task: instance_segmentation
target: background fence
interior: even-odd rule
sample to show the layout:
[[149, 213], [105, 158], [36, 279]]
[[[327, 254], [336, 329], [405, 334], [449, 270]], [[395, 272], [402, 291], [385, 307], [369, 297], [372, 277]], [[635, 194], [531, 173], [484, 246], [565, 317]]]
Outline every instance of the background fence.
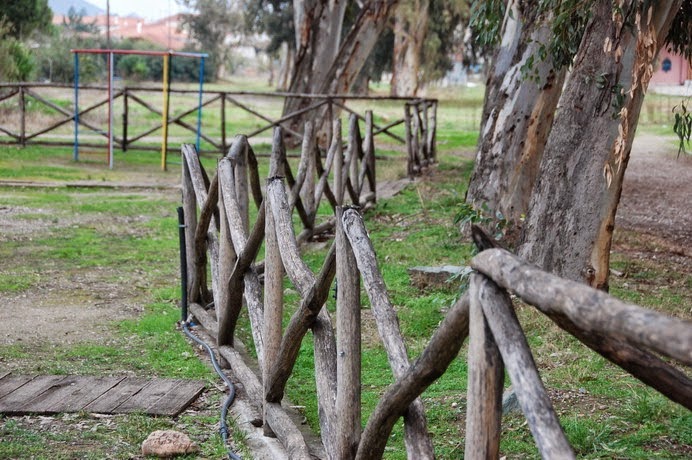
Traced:
[[[300, 141], [302, 133], [291, 128], [291, 121], [303, 115], [319, 115], [317, 119], [332, 119], [339, 113], [354, 115], [363, 123], [367, 110], [373, 111], [373, 137], [386, 138], [389, 143], [406, 145], [402, 158], [412, 163], [408, 168], [410, 176], [433, 160], [436, 131], [437, 100], [422, 98], [366, 97], [346, 95], [318, 95], [283, 93], [205, 91], [202, 100], [200, 152], [222, 153], [227, 151], [231, 138], [228, 132], [241, 132], [256, 142], [270, 143], [271, 130], [280, 125], [285, 133]], [[0, 84], [0, 144], [74, 146], [74, 89], [66, 85], [32, 83]], [[161, 151], [163, 96], [160, 87], [115, 87], [113, 100], [114, 148], [124, 152], [130, 150]], [[108, 140], [108, 100], [105, 86], [81, 86], [79, 90], [79, 145], [84, 149], [106, 149]], [[170, 151], [177, 151], [179, 145], [196, 137], [199, 94], [196, 90], [170, 89], [170, 105], [165, 143]], [[300, 98], [308, 101], [307, 108], [282, 116], [284, 101], [288, 98]], [[331, 130], [331, 124], [327, 124], [326, 131]], [[327, 132], [326, 137], [331, 138], [332, 134]]]

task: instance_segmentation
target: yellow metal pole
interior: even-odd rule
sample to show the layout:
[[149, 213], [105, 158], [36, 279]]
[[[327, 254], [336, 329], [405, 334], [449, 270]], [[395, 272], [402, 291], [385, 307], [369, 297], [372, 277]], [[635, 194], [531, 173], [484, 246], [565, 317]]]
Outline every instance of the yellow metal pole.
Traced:
[[169, 101], [170, 101], [169, 92], [169, 67], [170, 53], [168, 53], [163, 56], [163, 100], [162, 123], [162, 137], [161, 160], [161, 169], [166, 172], [167, 166], [168, 129]]

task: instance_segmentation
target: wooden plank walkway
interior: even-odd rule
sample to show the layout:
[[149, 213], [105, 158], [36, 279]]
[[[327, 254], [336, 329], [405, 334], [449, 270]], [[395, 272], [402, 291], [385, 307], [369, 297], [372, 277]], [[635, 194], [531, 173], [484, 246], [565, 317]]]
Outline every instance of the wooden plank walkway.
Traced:
[[51, 414], [82, 411], [111, 414], [140, 412], [152, 415], [169, 416], [177, 416], [199, 396], [204, 389], [204, 383], [200, 381], [156, 378], [149, 379], [141, 378], [73, 376], [60, 376], [56, 375], [40, 376], [13, 375], [7, 372], [0, 372], [0, 413], [10, 415], [31, 414]]

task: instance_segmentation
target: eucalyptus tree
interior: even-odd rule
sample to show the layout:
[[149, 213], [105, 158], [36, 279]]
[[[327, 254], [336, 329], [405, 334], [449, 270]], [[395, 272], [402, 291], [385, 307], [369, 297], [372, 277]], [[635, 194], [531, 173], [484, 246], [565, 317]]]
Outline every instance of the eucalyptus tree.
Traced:
[[[296, 49], [295, 65], [289, 88], [290, 92], [308, 94], [341, 94], [348, 93], [385, 27], [399, 0], [367, 0], [358, 4], [359, 8], [356, 18], [346, 34], [342, 29], [346, 2], [337, 0], [293, 0]], [[310, 101], [303, 98], [288, 98], [283, 109], [284, 115], [295, 112], [309, 105]], [[302, 126], [308, 117], [318, 120], [325, 120], [324, 111], [314, 114], [292, 118], [291, 123], [296, 130], [302, 130]]]
[[422, 84], [440, 77], [452, 67], [450, 56], [460, 52], [463, 45], [463, 31], [468, 22], [469, 3], [465, 0], [402, 0], [398, 6], [394, 15], [394, 44], [392, 66], [391, 95], [398, 96], [416, 95]]
[[243, 18], [241, 11], [242, 4], [236, 0], [179, 0], [179, 3], [197, 13], [184, 15], [183, 24], [190, 29], [191, 34], [199, 44], [202, 51], [209, 53], [210, 66], [215, 72], [214, 78], [218, 78], [224, 66], [228, 65], [230, 57], [230, 48], [226, 42], [227, 38], [233, 34], [240, 34], [242, 30]]
[[[475, 16], [488, 38], [499, 31], [501, 38], [489, 75], [476, 164], [466, 200], [477, 205], [486, 203], [492, 211], [521, 225], [521, 215], [527, 215], [522, 230], [520, 254], [549, 271], [607, 290], [609, 256], [615, 214], [643, 98], [653, 71], [653, 61], [666, 40], [686, 49], [690, 46], [689, 16], [681, 19], [687, 28], [678, 26], [689, 0], [668, 0], [653, 2], [637, 0], [591, 0], [509, 1], [505, 10], [501, 1], [492, 0], [474, 5]], [[571, 71], [565, 81], [567, 66]]]

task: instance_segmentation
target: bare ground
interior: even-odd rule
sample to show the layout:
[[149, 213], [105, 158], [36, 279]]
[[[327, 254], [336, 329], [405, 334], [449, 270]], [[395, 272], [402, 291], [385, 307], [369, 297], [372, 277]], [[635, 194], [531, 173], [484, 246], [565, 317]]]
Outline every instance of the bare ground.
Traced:
[[[23, 256], [21, 251], [0, 264], [0, 275], [6, 275], [21, 266], [27, 277], [35, 277], [30, 288], [15, 294], [0, 294], [4, 317], [0, 324], [0, 344], [22, 344], [26, 346], [67, 345], [84, 342], [108, 342], [114, 320], [137, 317], [148, 300], [145, 289], [162, 279], [148, 278], [134, 270], [115, 272], [109, 267], [92, 267], [89, 271], [73, 269], [49, 260], [42, 260], [28, 268], [20, 262]], [[692, 273], [692, 156], [676, 158], [674, 145], [654, 136], [642, 135], [636, 139], [626, 176], [621, 204], [617, 216], [617, 228], [612, 250], [629, 258], [655, 261], [666, 270], [682, 274], [688, 281]], [[37, 212], [45, 215], [28, 221], [21, 215], [30, 212], [35, 215], [37, 210], [2, 204], [3, 191], [0, 187], [0, 243], [38, 239], [61, 227], [85, 225], [94, 225], [94, 216], [58, 215], [48, 209]], [[52, 430], [70, 431], [71, 415], [61, 417], [22, 417], [17, 421], [22, 425], [49, 424]], [[127, 218], [101, 215], [97, 219], [104, 229], [115, 234], [131, 231]], [[148, 183], [153, 187], [141, 193], [176, 197], [171, 199], [171, 205], [179, 195], [159, 186], [175, 185], [175, 174], [167, 184], [149, 182], [138, 176], [131, 185], [142, 186]], [[4, 370], [22, 370], [25, 362], [0, 357], [0, 367]], [[108, 420], [90, 419], [82, 422], [90, 426], [112, 422]], [[211, 411], [205, 402], [200, 400], [192, 410]], [[114, 189], [97, 193], [133, 193], [132, 189]], [[683, 301], [692, 302], [689, 294]]]

